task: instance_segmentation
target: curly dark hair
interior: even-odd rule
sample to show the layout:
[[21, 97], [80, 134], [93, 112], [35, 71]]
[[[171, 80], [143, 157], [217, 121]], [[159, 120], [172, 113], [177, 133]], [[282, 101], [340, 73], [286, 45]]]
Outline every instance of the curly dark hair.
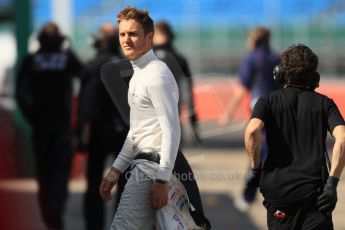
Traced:
[[316, 72], [318, 65], [318, 58], [316, 54], [307, 46], [302, 44], [293, 45], [288, 48], [281, 56], [281, 63], [284, 70], [284, 73], [287, 84], [295, 85], [306, 86], [310, 85], [311, 75]]

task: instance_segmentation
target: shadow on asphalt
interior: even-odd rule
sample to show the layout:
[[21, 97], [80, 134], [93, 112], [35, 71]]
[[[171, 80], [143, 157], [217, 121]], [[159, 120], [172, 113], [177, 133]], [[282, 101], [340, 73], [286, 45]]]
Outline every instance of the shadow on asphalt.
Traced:
[[199, 124], [199, 132], [198, 130], [199, 140], [195, 139], [195, 135], [190, 125], [188, 124], [184, 124], [182, 129], [183, 135], [182, 134], [183, 140], [182, 142], [184, 147], [191, 148], [216, 149], [233, 149], [244, 148], [244, 124], [240, 124], [240, 127], [228, 132], [226, 128], [221, 128], [214, 123], [209, 123]]
[[[0, 216], [0, 229], [19, 230], [44, 230], [44, 226], [40, 218], [37, 201], [37, 194], [32, 191], [12, 191], [0, 189], [0, 203], [1, 207]], [[214, 230], [253, 230], [257, 229], [254, 224], [247, 215], [238, 211], [234, 208], [233, 199], [226, 194], [218, 193], [202, 193], [202, 197], [204, 204], [205, 213], [210, 221]], [[82, 210], [83, 200], [83, 193], [71, 193], [66, 206], [65, 219], [65, 230], [83, 230], [85, 228]], [[112, 205], [109, 202], [106, 207], [107, 209], [107, 222], [106, 227], [110, 226], [113, 213]]]
[[189, 148], [194, 148], [211, 149], [228, 150], [235, 149], [244, 148], [244, 145], [243, 132], [239, 132], [237, 133], [231, 134], [214, 137], [202, 139], [201, 142], [199, 142], [195, 140], [190, 137], [184, 142], [184, 147]]
[[234, 203], [232, 198], [226, 194], [218, 193], [202, 193], [202, 197], [205, 211], [205, 215], [207, 216], [211, 223], [212, 229], [217, 230], [256, 230], [257, 228], [248, 215], [244, 213], [239, 211], [234, 207]]

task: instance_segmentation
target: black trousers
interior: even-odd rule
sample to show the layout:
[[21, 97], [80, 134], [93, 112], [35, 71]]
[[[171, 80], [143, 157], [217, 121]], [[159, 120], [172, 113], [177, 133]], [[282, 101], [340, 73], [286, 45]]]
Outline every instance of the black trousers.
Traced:
[[[333, 224], [331, 215], [329, 215], [320, 212], [316, 206], [316, 202], [317, 196], [315, 195], [300, 201], [296, 202], [285, 207], [276, 208], [264, 201], [264, 205], [267, 210], [267, 224], [269, 230], [333, 230]], [[273, 215], [279, 210], [285, 214], [285, 218], [281, 217], [276, 217], [280, 215]]]
[[200, 214], [204, 215], [204, 211], [203, 208], [200, 194], [199, 189], [197, 184], [192, 170], [188, 162], [185, 157], [181, 151], [178, 151], [173, 172], [175, 176], [180, 179], [181, 182], [184, 186], [186, 190], [189, 197], [190, 201], [195, 208], [197, 210], [201, 213]]
[[195, 179], [194, 174], [188, 162], [181, 151], [178, 151], [173, 172], [176, 177], [180, 179], [181, 182], [184, 186], [188, 195], [189, 200], [196, 210], [192, 212], [191, 213], [192, 216], [194, 220], [199, 226], [204, 226], [206, 230], [207, 229], [211, 227], [209, 222], [207, 218], [205, 217], [201, 198], [199, 189]]
[[43, 221], [48, 227], [62, 229], [63, 227], [63, 215], [67, 194], [68, 181], [71, 165], [72, 158], [71, 139], [71, 130], [69, 124], [57, 126], [47, 125], [33, 126], [33, 145], [35, 157], [36, 175], [39, 187], [38, 198], [40, 208]]
[[[91, 135], [88, 150], [88, 160], [86, 176], [88, 186], [84, 198], [84, 212], [86, 228], [88, 230], [103, 230], [105, 223], [105, 205], [99, 194], [99, 187], [103, 178], [103, 174], [107, 157], [110, 154], [118, 154], [122, 148], [127, 132], [119, 132], [117, 133], [112, 130], [107, 129], [103, 127], [102, 129], [94, 130]], [[118, 203], [122, 192], [126, 183], [125, 172], [120, 177], [117, 186], [117, 192], [115, 196], [114, 203], [116, 209]]]

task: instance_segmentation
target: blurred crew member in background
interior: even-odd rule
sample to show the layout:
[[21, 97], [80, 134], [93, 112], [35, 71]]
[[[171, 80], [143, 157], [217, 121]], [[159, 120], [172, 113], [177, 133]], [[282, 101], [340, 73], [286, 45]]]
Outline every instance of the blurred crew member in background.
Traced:
[[[167, 55], [170, 54], [175, 58], [182, 71], [184, 76], [179, 77], [175, 76], [176, 74], [174, 73], [175, 79], [178, 85], [179, 89], [180, 98], [179, 103], [179, 113], [181, 113], [182, 105], [186, 105], [188, 110], [188, 119], [192, 127], [194, 132], [195, 138], [199, 141], [197, 125], [197, 117], [195, 112], [193, 94], [192, 87], [193, 89], [193, 81], [190, 69], [187, 60], [180, 54], [176, 50], [173, 46], [173, 42], [175, 37], [170, 25], [164, 21], [158, 21], [155, 25], [155, 32], [153, 40], [153, 48], [158, 58], [165, 62], [169, 62]], [[183, 134], [181, 140], [183, 143]]]
[[[241, 66], [239, 76], [240, 74], [240, 83], [238, 88], [234, 93], [234, 98], [232, 98], [223, 117], [221, 117], [219, 123], [223, 126], [227, 125], [232, 118], [236, 109], [245, 95], [249, 93], [251, 94], [251, 98], [249, 107], [252, 109], [259, 97], [279, 88], [273, 77], [273, 69], [280, 61], [279, 54], [273, 52], [270, 46], [270, 30], [264, 27], [257, 27], [249, 32], [247, 39], [247, 45], [249, 52], [245, 58]], [[247, 211], [250, 205], [255, 199], [257, 188], [259, 186], [258, 182], [259, 182], [255, 172], [251, 170], [246, 174], [245, 187], [243, 191], [242, 197], [235, 200], [235, 206], [242, 211]], [[262, 158], [264, 158], [266, 154], [266, 144], [264, 136], [263, 138]]]
[[63, 229], [63, 213], [68, 191], [67, 187], [72, 157], [71, 138], [72, 140], [71, 121], [72, 91], [72, 78], [78, 75], [82, 71], [82, 66], [75, 54], [69, 49], [64, 47], [65, 37], [60, 34], [58, 26], [51, 22], [44, 25], [38, 37], [40, 47], [38, 51], [33, 54], [29, 54], [24, 58], [17, 76], [16, 97], [19, 108], [32, 127], [33, 133], [33, 147], [35, 158], [36, 174], [39, 186], [38, 199], [43, 220], [47, 227], [53, 229]]
[[[87, 175], [87, 189], [84, 202], [84, 211], [86, 223], [86, 229], [91, 230], [99, 230], [104, 229], [105, 215], [105, 205], [99, 194], [98, 189], [103, 177], [103, 173], [107, 156], [111, 153], [116, 153], [120, 152], [129, 128], [122, 119], [101, 81], [100, 75], [100, 71], [103, 64], [112, 61], [118, 61], [121, 57], [119, 53], [119, 42], [116, 28], [110, 22], [102, 25], [94, 39], [93, 45], [96, 50], [95, 57], [90, 60], [86, 65], [86, 72], [83, 76], [82, 89], [80, 98], [79, 117], [79, 126], [81, 129], [81, 142], [86, 148], [88, 154]], [[119, 179], [116, 200], [116, 206], [126, 182], [123, 174]]]

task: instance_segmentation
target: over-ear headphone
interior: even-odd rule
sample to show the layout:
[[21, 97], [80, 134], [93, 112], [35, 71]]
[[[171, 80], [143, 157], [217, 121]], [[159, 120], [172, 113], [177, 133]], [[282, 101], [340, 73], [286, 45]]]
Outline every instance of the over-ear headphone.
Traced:
[[273, 70], [273, 75], [274, 79], [279, 85], [283, 85], [286, 81], [285, 76], [284, 78], [284, 73], [283, 68], [281, 64], [277, 65], [276, 65]]
[[[273, 70], [273, 75], [274, 79], [279, 85], [283, 85], [287, 83], [289, 83], [289, 78], [288, 74], [284, 69], [281, 63], [280, 65], [276, 65]], [[313, 90], [318, 87], [319, 87], [320, 78], [320, 74], [316, 71], [307, 76], [307, 85], [306, 87]], [[290, 46], [285, 52], [288, 52], [293, 49], [297, 47], [307, 47], [306, 45], [300, 44], [296, 45], [294, 44]]]

